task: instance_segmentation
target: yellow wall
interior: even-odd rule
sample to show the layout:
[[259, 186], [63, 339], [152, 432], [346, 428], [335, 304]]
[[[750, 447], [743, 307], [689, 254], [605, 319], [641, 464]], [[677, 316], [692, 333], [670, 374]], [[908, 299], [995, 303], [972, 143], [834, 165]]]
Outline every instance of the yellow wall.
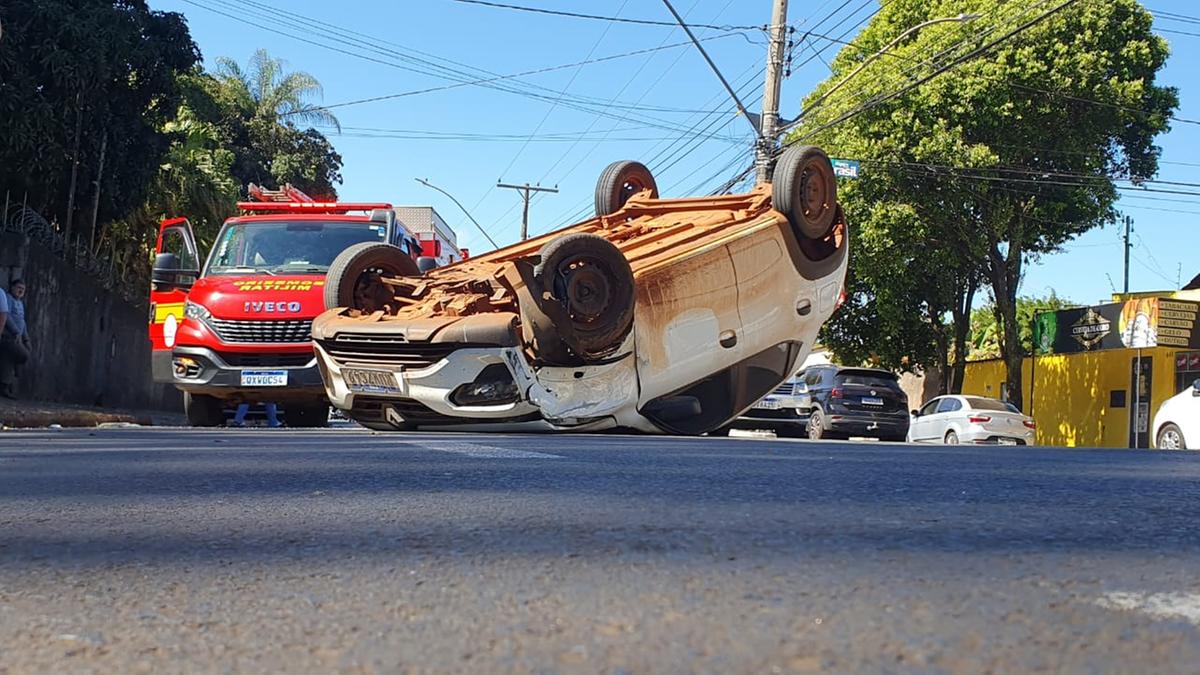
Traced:
[[[1037, 444], [1067, 446], [1128, 447], [1129, 417], [1135, 395], [1131, 388], [1131, 369], [1136, 350], [1119, 349], [1087, 353], [1038, 356], [1035, 366], [1028, 357], [1023, 362], [1023, 397], [1025, 412], [1031, 412], [1037, 423]], [[1162, 402], [1174, 394], [1176, 348], [1142, 349], [1143, 357], [1153, 357], [1150, 409], [1150, 421]], [[962, 393], [999, 398], [1005, 377], [1004, 364], [1000, 359], [967, 363]], [[1111, 390], [1126, 390], [1126, 407], [1109, 408]], [[1031, 376], [1031, 370], [1036, 373], [1036, 383]]]

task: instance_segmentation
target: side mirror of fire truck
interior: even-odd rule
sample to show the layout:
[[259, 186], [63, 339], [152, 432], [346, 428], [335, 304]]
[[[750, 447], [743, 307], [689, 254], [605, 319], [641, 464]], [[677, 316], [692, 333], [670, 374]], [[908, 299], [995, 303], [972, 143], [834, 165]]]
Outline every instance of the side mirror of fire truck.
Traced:
[[438, 267], [438, 263], [436, 258], [429, 256], [422, 256], [417, 258], [417, 266], [421, 273], [424, 274]]
[[181, 261], [175, 253], [165, 252], [156, 255], [152, 271], [152, 284], [159, 290], [167, 290], [175, 288], [189, 289], [198, 275], [198, 270], [185, 270], [181, 268]]

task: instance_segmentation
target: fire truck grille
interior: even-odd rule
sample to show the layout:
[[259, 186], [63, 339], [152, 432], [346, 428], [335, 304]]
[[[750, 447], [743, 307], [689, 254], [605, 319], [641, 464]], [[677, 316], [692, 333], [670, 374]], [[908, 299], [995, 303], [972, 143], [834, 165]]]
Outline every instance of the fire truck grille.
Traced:
[[459, 349], [485, 346], [460, 343], [412, 343], [399, 338], [386, 336], [348, 333], [338, 333], [333, 340], [321, 340], [319, 343], [329, 356], [340, 364], [385, 364], [393, 366], [401, 366], [407, 369], [421, 369], [435, 364]]
[[303, 343], [311, 340], [311, 320], [258, 320], [231, 320], [211, 319], [207, 322], [223, 341], [231, 343]]

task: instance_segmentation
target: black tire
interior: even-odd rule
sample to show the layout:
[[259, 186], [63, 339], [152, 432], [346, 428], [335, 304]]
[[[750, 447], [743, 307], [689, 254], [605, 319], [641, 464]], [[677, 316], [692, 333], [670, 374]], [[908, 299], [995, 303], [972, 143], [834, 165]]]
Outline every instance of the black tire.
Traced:
[[814, 146], [791, 146], [780, 156], [774, 171], [772, 189], [772, 207], [786, 215], [798, 238], [821, 240], [830, 233], [837, 219], [837, 185], [831, 162], [824, 151]]
[[422, 275], [416, 263], [400, 248], [381, 242], [363, 242], [349, 247], [336, 256], [327, 273], [324, 294], [325, 309], [348, 307], [368, 312], [376, 311], [392, 300], [392, 289], [379, 281], [380, 276], [399, 277], [414, 277]]
[[306, 404], [295, 404], [287, 405], [284, 410], [284, 420], [289, 427], [298, 428], [322, 428], [328, 426], [329, 414], [329, 406], [323, 402]]
[[184, 405], [185, 413], [189, 426], [200, 427], [215, 427], [223, 425], [225, 421], [223, 400], [207, 395], [194, 395], [188, 392], [184, 392]]
[[650, 190], [652, 198], [658, 198], [659, 194], [655, 180], [649, 169], [640, 162], [625, 160], [612, 163], [602, 172], [598, 180], [595, 193], [595, 208], [597, 216], [606, 216], [619, 211], [632, 196], [644, 190]]
[[808, 439], [813, 440], [820, 440], [829, 436], [824, 427], [824, 414], [822, 410], [818, 408], [814, 408], [806, 425], [806, 431]]
[[546, 300], [541, 292], [534, 295], [557, 305], [554, 315], [565, 316], [570, 326], [557, 326], [560, 338], [581, 358], [602, 358], [612, 354], [622, 343], [632, 328], [635, 302], [634, 278], [629, 263], [617, 247], [604, 238], [589, 233], [573, 233], [557, 237], [546, 244], [540, 252], [540, 263], [534, 268], [534, 276], [542, 292], [550, 294]]
[[959, 445], [959, 439], [956, 433], [952, 430], [946, 433], [944, 440], [944, 445]]
[[1160, 430], [1156, 439], [1155, 447], [1159, 449], [1188, 450], [1184, 437], [1180, 428], [1175, 423], [1166, 423]]

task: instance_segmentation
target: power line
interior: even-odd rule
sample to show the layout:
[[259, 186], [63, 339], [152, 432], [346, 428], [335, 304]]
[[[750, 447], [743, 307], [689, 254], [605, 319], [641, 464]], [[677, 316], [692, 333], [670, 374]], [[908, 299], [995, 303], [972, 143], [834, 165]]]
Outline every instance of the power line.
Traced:
[[1161, 32], [1186, 36], [1195, 37], [1200, 37], [1200, 33], [1196, 33], [1178, 30], [1163, 28], [1156, 29]]
[[[604, 16], [525, 6], [491, 2], [483, 0], [452, 0], [456, 2], [519, 11], [584, 19], [599, 20], [615, 23], [619, 23], [675, 27], [676, 23], [660, 20], [634, 19], [615, 16]], [[723, 26], [708, 24], [688, 24], [692, 27], [706, 29], [726, 31], [747, 31], [764, 30], [764, 26]]]

